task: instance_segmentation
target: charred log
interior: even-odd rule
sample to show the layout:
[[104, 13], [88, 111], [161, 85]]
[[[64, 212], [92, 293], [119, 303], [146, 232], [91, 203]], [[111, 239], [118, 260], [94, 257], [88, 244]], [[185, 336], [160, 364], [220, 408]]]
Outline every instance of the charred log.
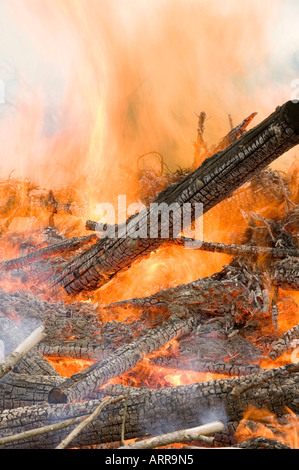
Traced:
[[[285, 406], [289, 407], [294, 413], [298, 412], [298, 391], [299, 373], [289, 367], [283, 367], [275, 370], [272, 379], [268, 381], [257, 380], [259, 385], [244, 392], [237, 400], [232, 395], [232, 391], [247, 382], [248, 376], [244, 377], [216, 380], [209, 382], [149, 391], [128, 398], [125, 426], [125, 439], [162, 434], [180, 429], [201, 425], [209, 421], [208, 414], [213, 410], [213, 415], [219, 419], [225, 418], [229, 421], [236, 422], [241, 420], [244, 412], [250, 405], [269, 410], [279, 416], [285, 414]], [[28, 429], [40, 427], [62, 420], [92, 413], [99, 404], [97, 400], [92, 401], [53, 405], [48, 404], [19, 408], [3, 412], [0, 416], [0, 432], [3, 437]], [[84, 429], [80, 437], [72, 442], [73, 447], [107, 442], [114, 442], [120, 440], [123, 417], [125, 403], [121, 402], [102, 411], [100, 418]], [[49, 434], [46, 441], [39, 436], [34, 437], [29, 440], [20, 442], [17, 448], [51, 448], [59, 444], [69, 431], [63, 430]], [[7, 444], [7, 448], [14, 447]]]
[[[193, 211], [196, 203], [202, 203], [206, 212], [232, 194], [234, 190], [238, 188], [270, 163], [299, 142], [299, 119], [298, 104], [289, 102], [278, 109], [263, 122], [241, 137], [227, 149], [207, 159], [200, 167], [177, 184], [172, 185], [160, 193], [156, 200], [157, 204], [165, 203], [169, 205], [177, 203], [181, 212], [183, 203], [190, 203]], [[157, 227], [158, 238], [148, 238], [151, 231], [149, 222], [152, 213], [150, 209], [130, 218], [125, 225], [126, 236], [122, 238], [106, 238], [99, 241], [91, 248], [72, 260], [52, 281], [54, 293], [63, 288], [67, 294], [76, 294], [82, 291], [93, 291], [106, 283], [121, 270], [127, 268], [135, 261], [145, 256], [163, 244], [164, 240], [161, 236], [161, 222]], [[135, 236], [141, 228], [145, 229], [147, 238]], [[173, 237], [177, 236], [174, 226], [170, 223]]]
[[295, 289], [295, 290], [299, 288], [299, 258], [288, 258], [271, 264], [271, 279], [273, 284], [282, 288], [289, 289]]
[[[18, 371], [22, 373], [26, 373], [34, 375], [56, 375], [57, 373], [51, 364], [37, 351], [36, 348], [26, 354], [14, 368], [14, 371]], [[26, 333], [23, 329], [19, 328], [10, 320], [0, 313], [0, 338], [3, 342], [5, 349], [5, 354], [12, 352], [25, 337]]]
[[161, 326], [156, 328], [152, 328], [145, 334], [137, 339], [134, 343], [121, 347], [105, 359], [93, 364], [82, 372], [76, 374], [62, 384], [59, 389], [55, 388], [49, 392], [49, 403], [63, 403], [77, 399], [82, 399], [99, 387], [103, 385], [111, 378], [116, 377], [129, 370], [142, 360], [143, 356], [152, 352], [165, 345], [168, 341], [185, 334], [190, 333], [194, 324], [194, 319], [181, 317], [177, 315], [173, 315], [167, 322]]
[[38, 260], [46, 259], [58, 254], [63, 254], [74, 251], [84, 246], [93, 242], [98, 238], [96, 234], [84, 237], [76, 237], [62, 241], [59, 243], [46, 247], [41, 248], [38, 250], [25, 255], [18, 258], [3, 261], [0, 265], [0, 269], [7, 271], [23, 268], [33, 263]]
[[53, 376], [44, 376], [23, 374], [10, 372], [0, 382], [0, 407], [1, 411], [25, 406], [30, 406], [47, 401], [48, 392], [54, 387], [58, 387], [65, 379], [59, 375]]
[[227, 362], [219, 362], [221, 361], [209, 362], [198, 359], [185, 359], [185, 360], [180, 357], [165, 357], [161, 356], [154, 359], [151, 359], [150, 364], [157, 365], [174, 369], [185, 370], [189, 370], [199, 372], [208, 372], [214, 374], [221, 374], [229, 376], [242, 376], [260, 372], [261, 370], [259, 365], [251, 364], [252, 365], [240, 364], [235, 364]]

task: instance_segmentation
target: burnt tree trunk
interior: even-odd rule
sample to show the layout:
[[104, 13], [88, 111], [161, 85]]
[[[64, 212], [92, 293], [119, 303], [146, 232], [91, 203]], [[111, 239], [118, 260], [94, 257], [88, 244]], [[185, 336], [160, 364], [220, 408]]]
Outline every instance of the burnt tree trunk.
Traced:
[[[299, 105], [289, 101], [282, 106], [261, 123], [241, 137], [228, 148], [206, 159], [200, 167], [181, 181], [170, 186], [160, 193], [155, 204], [178, 204], [178, 211], [182, 211], [183, 204], [190, 203], [194, 215], [195, 203], [203, 203], [203, 213], [208, 211], [217, 204], [231, 195], [234, 191], [285, 152], [299, 143]], [[150, 221], [153, 213], [150, 208], [132, 217], [122, 226], [118, 226], [118, 235], [120, 230], [124, 230], [122, 238], [116, 235], [112, 238], [105, 237], [97, 242], [90, 248], [69, 262], [62, 271], [56, 274], [51, 281], [54, 294], [63, 289], [67, 294], [74, 295], [82, 291], [92, 291], [102, 286], [120, 271], [129, 267], [135, 261], [155, 250], [166, 241], [161, 235], [163, 227], [160, 219], [157, 227], [157, 236], [152, 239], [149, 235], [151, 231]], [[175, 215], [175, 210], [169, 224], [172, 237], [176, 237], [181, 230], [172, 226]], [[140, 236], [141, 232], [146, 235]]]
[[163, 346], [169, 341], [182, 335], [190, 333], [195, 322], [192, 318], [182, 318], [178, 315], [173, 315], [169, 320], [162, 325], [156, 328], [150, 328], [148, 332], [137, 339], [134, 343], [123, 346], [106, 358], [93, 364], [83, 371], [73, 375], [57, 388], [57, 386], [49, 392], [49, 403], [63, 403], [78, 399], [82, 399], [95, 390], [106, 383], [112, 378], [116, 377], [129, 370], [142, 360], [144, 356], [158, 349]]
[[[294, 413], [298, 413], [298, 383], [299, 379], [298, 366], [293, 365], [250, 376], [217, 380], [208, 382], [148, 391], [133, 394], [128, 398], [125, 425], [125, 439], [142, 437], [148, 434], [155, 435], [204, 424], [209, 420], [212, 412], [214, 418], [231, 422], [237, 422], [241, 420], [246, 409], [250, 406], [262, 407], [280, 416], [285, 414], [285, 406], [289, 407]], [[5, 411], [0, 414], [0, 433], [3, 437], [23, 431], [40, 427], [66, 419], [82, 416], [92, 413], [99, 404], [98, 400], [54, 405], [47, 404], [20, 408]], [[125, 403], [122, 401], [103, 410], [98, 418], [84, 429], [79, 436], [72, 441], [72, 447], [119, 441], [121, 434]], [[54, 448], [70, 431], [71, 427], [66, 429], [49, 433], [46, 440], [43, 436], [36, 436], [18, 443], [7, 444], [2, 448]], [[236, 399], [236, 389], [241, 392]]]

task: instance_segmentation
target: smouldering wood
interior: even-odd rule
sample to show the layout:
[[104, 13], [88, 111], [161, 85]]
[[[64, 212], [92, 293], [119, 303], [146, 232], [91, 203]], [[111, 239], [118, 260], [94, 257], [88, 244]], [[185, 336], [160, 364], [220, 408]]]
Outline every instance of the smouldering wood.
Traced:
[[[280, 107], [264, 121], [248, 132], [244, 134], [228, 148], [206, 159], [200, 167], [181, 181], [170, 186], [160, 193], [156, 200], [156, 204], [165, 203], [169, 205], [178, 202], [180, 212], [184, 203], [190, 203], [193, 211], [196, 203], [202, 203], [204, 213], [231, 195], [234, 191], [285, 152], [299, 143], [299, 105], [290, 101]], [[148, 210], [131, 217], [126, 224], [126, 236], [122, 238], [104, 238], [95, 243], [92, 247], [70, 261], [61, 272], [54, 276], [51, 282], [53, 293], [63, 289], [67, 294], [74, 295], [82, 291], [93, 291], [105, 284], [120, 271], [130, 266], [135, 261], [145, 256], [163, 244], [165, 240], [161, 236], [161, 223], [157, 226], [158, 238], [149, 238], [151, 226], [150, 222], [152, 211], [150, 207]], [[146, 228], [147, 238], [136, 238], [136, 232], [142, 227]], [[171, 237], [176, 237], [181, 230], [174, 227], [170, 218], [170, 229]]]
[[144, 356], [149, 354], [163, 346], [169, 341], [185, 334], [190, 333], [194, 324], [194, 319], [191, 317], [181, 318], [177, 315], [172, 315], [170, 319], [160, 326], [156, 328], [150, 328], [145, 334], [138, 338], [132, 343], [119, 348], [108, 357], [100, 361], [93, 364], [85, 370], [74, 375], [68, 379], [61, 386], [50, 391], [49, 396], [49, 403], [61, 403], [70, 402], [74, 400], [82, 399], [92, 392], [106, 383], [112, 378], [116, 377], [129, 370], [142, 360]]

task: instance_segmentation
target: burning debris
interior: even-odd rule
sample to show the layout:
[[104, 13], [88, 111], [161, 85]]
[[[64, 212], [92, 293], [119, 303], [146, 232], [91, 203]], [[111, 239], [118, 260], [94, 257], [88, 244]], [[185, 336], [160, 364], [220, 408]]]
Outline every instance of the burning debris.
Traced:
[[[160, 155], [160, 172], [140, 171], [140, 182], [148, 181], [140, 197], [148, 209], [132, 216], [121, 226], [114, 227], [114, 237], [104, 236], [108, 223], [99, 234], [99, 224], [89, 220], [84, 231], [78, 235], [78, 221], [73, 219], [73, 207], [84, 211], [81, 201], [60, 199], [51, 190], [46, 196], [33, 194], [36, 189], [32, 184], [10, 180], [2, 183], [3, 194], [1, 251], [10, 246], [13, 256], [2, 259], [0, 282], [0, 338], [4, 345], [6, 358], [34, 329], [43, 326], [46, 335], [8, 373], [4, 373], [0, 383], [0, 444], [5, 448], [54, 448], [96, 446], [101, 447], [147, 448], [186, 442], [192, 447], [286, 448], [297, 447], [298, 386], [299, 370], [296, 358], [299, 318], [298, 300], [299, 256], [298, 180], [296, 172], [284, 173], [266, 168], [271, 162], [299, 143], [299, 105], [289, 101], [251, 130], [245, 130], [255, 115], [251, 115], [213, 147], [208, 147], [204, 139], [205, 112], [199, 115], [198, 131], [193, 165], [190, 169], [164, 174], [164, 165]], [[156, 237], [149, 237], [152, 226], [149, 219], [152, 203], [174, 205], [179, 213], [184, 204], [190, 204], [193, 220], [197, 202], [203, 205], [203, 225], [214, 228], [215, 240], [193, 240], [174, 225], [175, 211], [169, 217], [169, 236], [162, 237], [163, 217], [157, 218]], [[182, 283], [177, 281], [166, 285], [147, 283], [147, 277], [159, 259], [170, 260], [175, 251], [178, 259], [188, 256], [198, 260], [198, 267], [222, 256], [218, 264], [220, 268]], [[15, 217], [33, 217], [32, 200], [36, 211], [47, 215], [47, 224], [33, 230], [14, 233], [9, 229]], [[136, 277], [134, 270], [141, 269], [138, 281], [144, 291], [131, 296], [129, 290], [122, 296], [116, 291], [114, 301], [108, 293], [116, 284], [127, 288], [129, 276]], [[65, 225], [56, 224], [55, 218], [59, 211], [64, 215]], [[145, 227], [146, 236], [140, 236], [140, 226]], [[220, 237], [216, 230], [217, 222], [222, 228]]]

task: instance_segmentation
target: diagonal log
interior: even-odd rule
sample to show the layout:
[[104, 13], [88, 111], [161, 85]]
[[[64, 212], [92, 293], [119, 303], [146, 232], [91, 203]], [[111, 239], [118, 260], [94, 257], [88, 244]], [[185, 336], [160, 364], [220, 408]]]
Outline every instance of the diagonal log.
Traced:
[[47, 259], [52, 257], [58, 254], [60, 255], [69, 252], [74, 251], [84, 246], [93, 242], [97, 239], [97, 235], [93, 234], [85, 237], [76, 237], [62, 241], [53, 245], [47, 246], [20, 257], [8, 260], [2, 261], [0, 264], [0, 270], [6, 271], [10, 271], [16, 269], [24, 268], [38, 260]]
[[187, 370], [199, 372], [208, 372], [214, 374], [223, 374], [229, 376], [238, 376], [249, 375], [255, 373], [260, 372], [260, 366], [257, 364], [232, 364], [229, 362], [222, 362], [220, 361], [210, 362], [198, 359], [191, 359], [178, 357], [174, 356], [172, 357], [165, 356], [161, 356], [150, 360], [150, 364], [166, 367], [173, 369]]
[[63, 403], [75, 400], [82, 399], [95, 390], [106, 383], [112, 378], [116, 377], [129, 370], [142, 360], [145, 355], [149, 354], [163, 346], [169, 341], [192, 331], [195, 321], [193, 318], [184, 318], [177, 314], [172, 316], [167, 322], [156, 328], [150, 328], [149, 331], [140, 337], [133, 343], [119, 348], [106, 358], [93, 364], [85, 370], [74, 375], [68, 379], [58, 388], [52, 389], [49, 394], [49, 403]]
[[[166, 289], [162, 289], [156, 293], [143, 298], [136, 298], [115, 302], [107, 306], [106, 309], [125, 308], [149, 309], [166, 311], [174, 304], [185, 308], [196, 306], [200, 311], [208, 314], [217, 315], [232, 314], [234, 311], [236, 316], [248, 312], [253, 313], [259, 311], [268, 312], [270, 303], [269, 297], [267, 293], [263, 288], [262, 284], [257, 274], [255, 275], [243, 265], [240, 266], [230, 267], [210, 277], [193, 281], [189, 283]], [[255, 297], [251, 296], [252, 291], [256, 291], [258, 295]]]
[[[181, 212], [184, 204], [189, 203], [194, 213], [196, 203], [202, 203], [204, 213], [229, 196], [238, 188], [285, 152], [299, 143], [299, 103], [287, 102], [261, 123], [241, 137], [228, 148], [210, 157], [196, 170], [177, 183], [170, 186], [160, 193], [156, 200], [156, 204], [178, 205], [173, 217]], [[125, 236], [101, 239], [90, 248], [69, 262], [62, 271], [53, 276], [51, 283], [54, 294], [63, 289], [67, 294], [74, 295], [82, 291], [94, 291], [106, 283], [120, 271], [129, 267], [135, 261], [145, 256], [163, 244], [164, 240], [161, 234], [163, 223], [156, 223], [157, 237], [153, 238], [149, 237], [151, 226], [150, 222], [153, 215], [153, 209], [149, 208], [132, 217], [124, 224]], [[170, 225], [171, 236], [176, 237], [181, 230], [173, 226], [171, 217]], [[138, 238], [141, 229], [146, 235]]]
[[[232, 395], [232, 391], [246, 383], [249, 376], [224, 379], [190, 385], [151, 390], [131, 395], [128, 399], [125, 426], [125, 439], [141, 437], [148, 435], [159, 435], [180, 429], [202, 425], [210, 421], [212, 412], [214, 419], [238, 422], [243, 418], [244, 411], [250, 406], [266, 409], [279, 416], [285, 414], [285, 406], [289, 407], [295, 414], [299, 412], [299, 373], [294, 368], [282, 367], [274, 370], [272, 379], [268, 381], [256, 380], [257, 386], [246, 391], [237, 399]], [[61, 404], [48, 404], [25, 407], [5, 411], [0, 414], [0, 433], [3, 437], [26, 430], [37, 428], [63, 420], [93, 413], [101, 400], [94, 400], [84, 402]], [[122, 427], [124, 403], [121, 402], [103, 410], [99, 418], [83, 430], [79, 438], [72, 442], [72, 447], [119, 441]], [[20, 442], [18, 448], [53, 448], [68, 434], [70, 430], [62, 430], [48, 435], [46, 442], [41, 436], [35, 436], [29, 440]], [[5, 448], [14, 448], [13, 444], [8, 444]]]

